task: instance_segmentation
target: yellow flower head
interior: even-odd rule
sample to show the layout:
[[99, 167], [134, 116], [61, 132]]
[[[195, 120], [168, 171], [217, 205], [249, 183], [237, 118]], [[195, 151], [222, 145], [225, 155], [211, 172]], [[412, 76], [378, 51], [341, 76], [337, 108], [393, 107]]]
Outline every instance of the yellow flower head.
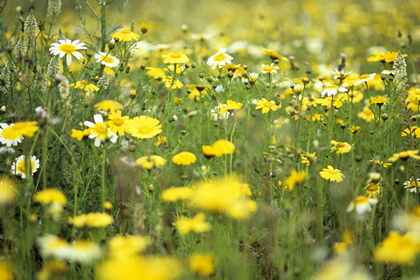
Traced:
[[391, 231], [388, 236], [384, 239], [382, 243], [377, 246], [374, 252], [374, 259], [379, 262], [383, 262], [391, 264], [404, 265], [409, 265], [413, 263], [416, 257], [420, 251], [420, 240], [417, 233], [412, 232], [401, 234], [395, 231]]
[[215, 273], [215, 264], [216, 260], [214, 256], [214, 255], [207, 253], [197, 253], [189, 256], [188, 264], [189, 264], [190, 269], [200, 275], [205, 276], [209, 276]]
[[0, 176], [0, 206], [4, 204], [8, 203], [14, 199], [17, 193], [17, 190], [15, 182], [8, 178], [4, 176]]
[[417, 150], [409, 150], [393, 154], [393, 156], [388, 159], [389, 161], [394, 162], [398, 160], [399, 159], [403, 160], [407, 160], [408, 158], [412, 158], [418, 160], [420, 159], [420, 156], [416, 155], [420, 152]]
[[175, 155], [172, 159], [173, 162], [178, 165], [189, 165], [195, 162], [197, 158], [196, 157], [193, 153], [185, 151], [183, 152], [181, 152]]
[[95, 108], [99, 111], [109, 112], [121, 110], [123, 109], [123, 105], [120, 103], [116, 101], [112, 100], [104, 100], [94, 105]]
[[299, 172], [295, 170], [292, 170], [290, 175], [285, 181], [285, 186], [290, 192], [294, 187], [294, 186], [303, 182], [306, 178], [307, 174], [304, 170]]
[[152, 242], [151, 238], [143, 236], [138, 235], [126, 236], [116, 235], [108, 241], [108, 245], [111, 257], [120, 257], [129, 258], [135, 255], [144, 251]]
[[382, 96], [377, 96], [379, 97], [371, 97], [370, 102], [370, 104], [376, 104], [378, 106], [382, 106], [384, 104], [389, 102], [389, 99]]
[[[399, 53], [397, 52], [390, 52], [388, 51], [387, 53], [381, 52], [374, 52], [372, 56], [367, 59], [367, 61], [372, 62], [382, 62], [393, 63], [397, 57]], [[406, 57], [407, 57], [406, 53], [401, 56]]]
[[161, 195], [162, 199], [162, 200], [170, 202], [174, 202], [174, 201], [190, 199], [194, 191], [194, 189], [190, 187], [171, 187], [169, 188], [164, 190]]
[[202, 233], [202, 232], [206, 232], [211, 230], [211, 224], [206, 222], [205, 221], [205, 217], [204, 213], [198, 213], [195, 217], [191, 218], [189, 218], [182, 216], [175, 222], [175, 226], [180, 233], [181, 235], [185, 235], [191, 232]]
[[171, 53], [164, 55], [162, 55], [163, 62], [166, 64], [170, 63], [175, 64], [180, 64], [187, 63], [189, 62], [189, 58], [185, 55], [181, 53], [177, 52], [171, 52]]
[[159, 120], [154, 118], [152, 118], [145, 116], [139, 116], [141, 117], [136, 117], [128, 121], [127, 122], [127, 129], [126, 131], [134, 137], [141, 139], [147, 139], [155, 137], [157, 135], [162, 132], [162, 125], [161, 125]]
[[118, 32], [111, 35], [113, 39], [114, 38], [118, 38], [120, 42], [121, 41], [123, 42], [130, 41], [137, 41], [140, 39], [140, 35], [135, 33], [128, 29], [123, 29]]
[[271, 111], [275, 111], [280, 108], [281, 108], [281, 105], [276, 105], [274, 101], [268, 101], [267, 99], [263, 98], [262, 99], [257, 101], [255, 104], [256, 104], [256, 108], [254, 109], [261, 109], [263, 114], [265, 114], [269, 112], [271, 109]]
[[198, 184], [191, 198], [192, 205], [198, 209], [223, 213], [226, 213], [230, 216], [236, 219], [247, 219], [252, 213], [256, 211], [258, 207], [256, 203], [248, 198], [252, 194], [248, 184], [242, 183], [235, 177], [228, 177]]
[[82, 214], [69, 219], [69, 223], [76, 227], [92, 227], [96, 228], [109, 226], [110, 225], [114, 222], [113, 217], [108, 214], [104, 213], [89, 213], [87, 214]]
[[351, 146], [351, 145], [346, 142], [338, 142], [333, 140], [332, 139], [331, 144], [333, 144], [333, 147], [331, 148], [331, 152], [334, 152], [334, 150], [336, 154], [342, 154], [350, 152], [352, 147]]
[[42, 190], [34, 195], [34, 201], [43, 204], [60, 203], [58, 204], [64, 205], [68, 202], [66, 198], [62, 192], [56, 189], [50, 188]]
[[125, 133], [127, 129], [127, 122], [130, 118], [127, 116], [121, 116], [122, 112], [119, 110], [115, 111], [113, 111], [107, 116], [109, 120], [106, 124], [110, 128], [113, 133], [115, 133], [120, 136], [124, 136]]
[[141, 23], [141, 32], [144, 34], [148, 32], [152, 27], [152, 25], [148, 25], [144, 23]]
[[159, 168], [165, 165], [166, 161], [163, 157], [155, 155], [150, 155], [152, 156], [145, 156], [141, 157], [136, 160], [136, 164], [146, 169], [148, 169], [150, 170], [154, 168]]
[[268, 56], [273, 60], [277, 60], [276, 59], [283, 61], [289, 61], [288, 59], [280, 55], [274, 51], [269, 49], [265, 49], [264, 47], [263, 52], [264, 54]]
[[320, 176], [325, 179], [328, 180], [335, 182], [342, 182], [345, 177], [340, 170], [336, 169], [334, 169], [330, 164], [328, 167], [319, 172]]

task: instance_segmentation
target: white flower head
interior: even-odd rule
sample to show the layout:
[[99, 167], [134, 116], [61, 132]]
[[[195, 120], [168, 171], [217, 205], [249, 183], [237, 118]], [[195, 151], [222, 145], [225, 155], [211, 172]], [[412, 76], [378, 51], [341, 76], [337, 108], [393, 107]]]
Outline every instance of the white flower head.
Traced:
[[65, 55], [66, 57], [66, 63], [68, 66], [71, 65], [72, 61], [72, 56], [79, 60], [79, 59], [83, 58], [83, 55], [77, 50], [86, 49], [88, 48], [84, 46], [86, 44], [82, 43], [79, 43], [79, 40], [76, 40], [72, 41], [68, 39], [63, 39], [65, 40], [59, 40], [59, 42], [57, 43], [52, 43], [50, 48], [49, 49], [50, 53], [54, 55], [58, 55], [62, 59]]
[[[26, 156], [22, 155], [15, 159], [15, 160], [12, 165], [11, 169], [13, 175], [18, 175], [22, 177], [22, 178], [26, 178], [26, 166], [25, 157]], [[38, 169], [40, 166], [39, 161], [35, 156], [31, 156], [30, 159], [29, 165], [30, 169], [30, 173], [31, 175], [35, 173]]]
[[210, 57], [207, 62], [207, 63], [212, 69], [216, 69], [216, 67], [220, 67], [219, 68], [223, 65], [225, 65], [230, 64], [233, 59], [233, 57], [226, 53], [227, 48], [220, 48], [218, 52]]
[[321, 95], [323, 98], [326, 94], [328, 97], [336, 95], [340, 92], [342, 93], [347, 92], [348, 92], [348, 89], [346, 88], [335, 85], [329, 85], [322, 90]]
[[23, 136], [20, 135], [22, 134], [16, 135], [16, 133], [13, 129], [14, 124], [9, 125], [5, 123], [0, 123], [0, 142], [8, 147], [15, 146], [22, 142]]
[[117, 140], [118, 136], [108, 128], [106, 124], [103, 120], [103, 118], [101, 114], [96, 114], [95, 113], [94, 118], [95, 123], [89, 121], [85, 121], [84, 124], [90, 128], [89, 133], [89, 138], [94, 139], [95, 139], [95, 146], [99, 147], [102, 141], [103, 142], [108, 139], [112, 142], [115, 143]]
[[95, 58], [97, 62], [102, 64], [108, 67], [112, 67], [111, 68], [119, 66], [120, 62], [121, 61], [117, 58], [111, 55], [104, 52], [97, 52], [99, 53], [95, 54]]
[[351, 201], [347, 208], [347, 212], [351, 212], [351, 211], [355, 210], [358, 215], [363, 215], [364, 213], [371, 212], [372, 208], [372, 205], [376, 204], [379, 200], [375, 198], [369, 198], [365, 196], [361, 195], [360, 195], [355, 198], [355, 199]]

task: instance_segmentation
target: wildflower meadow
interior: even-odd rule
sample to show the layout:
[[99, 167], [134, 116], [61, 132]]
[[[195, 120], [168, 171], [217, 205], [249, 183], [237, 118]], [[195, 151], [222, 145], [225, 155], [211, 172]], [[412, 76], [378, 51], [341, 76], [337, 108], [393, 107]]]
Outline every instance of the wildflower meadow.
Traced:
[[46, 280], [63, 279], [131, 280], [202, 279], [302, 279], [319, 280], [420, 279], [420, 37], [420, 1], [358, 0], [353, 1], [311, 0], [152, 1], [104, 0], [3, 0], [0, 7], [0, 279]]

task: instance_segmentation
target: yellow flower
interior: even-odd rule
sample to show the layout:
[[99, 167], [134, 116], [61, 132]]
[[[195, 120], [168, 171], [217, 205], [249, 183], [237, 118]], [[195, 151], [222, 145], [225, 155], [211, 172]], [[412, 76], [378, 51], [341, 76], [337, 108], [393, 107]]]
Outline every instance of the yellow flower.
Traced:
[[205, 221], [205, 217], [204, 213], [198, 213], [197, 215], [192, 218], [189, 218], [182, 216], [174, 223], [176, 228], [180, 233], [181, 235], [185, 235], [191, 232], [202, 233], [202, 232], [206, 232], [211, 230], [211, 224], [206, 222]]
[[76, 227], [96, 227], [96, 228], [109, 226], [110, 225], [114, 222], [113, 217], [108, 214], [104, 213], [89, 213], [87, 214], [82, 214], [69, 219], [69, 223]]
[[255, 109], [261, 109], [263, 114], [265, 114], [269, 112], [270, 110], [275, 111], [280, 108], [281, 108], [281, 105], [276, 105], [274, 101], [268, 101], [267, 99], [263, 98], [262, 99], [257, 101], [256, 104], [257, 105]]
[[34, 195], [34, 201], [43, 204], [60, 203], [58, 204], [64, 205], [68, 202], [66, 198], [62, 192], [56, 189], [52, 188], [48, 188], [39, 192]]
[[112, 100], [105, 100], [103, 101], [98, 103], [93, 106], [99, 111], [102, 111], [109, 112], [121, 110], [123, 109], [123, 105], [120, 103], [116, 101]]
[[109, 240], [108, 243], [109, 250], [111, 257], [121, 257], [128, 258], [134, 256], [139, 253], [141, 253], [152, 243], [152, 239], [149, 237], [137, 235], [126, 236], [116, 235]]
[[136, 160], [136, 164], [146, 169], [148, 169], [150, 170], [156, 167], [157, 168], [161, 167], [166, 163], [166, 159], [163, 158], [163, 157], [155, 155], [150, 155], [152, 156], [145, 156], [141, 157]]
[[213, 152], [215, 156], [219, 157], [224, 155], [231, 154], [234, 152], [235, 148], [234, 144], [227, 140], [223, 139], [220, 139], [213, 143], [214, 144], [210, 147]]
[[153, 67], [146, 67], [147, 70], [148, 68], [147, 74], [155, 78], [156, 79], [162, 78], [162, 79], [166, 76], [164, 71], [161, 69]]
[[158, 146], [163, 145], [167, 143], [167, 138], [163, 136], [158, 136], [157, 139], [158, 137], [158, 141], [153, 144], [156, 146]]
[[0, 176], [0, 206], [4, 204], [6, 204], [12, 201], [15, 197], [17, 193], [17, 189], [14, 181], [4, 176]]
[[237, 110], [241, 108], [242, 108], [243, 104], [241, 103], [230, 100], [227, 100], [227, 104], [218, 103], [219, 107], [220, 105], [219, 114], [224, 114], [227, 112], [234, 112], [232, 111]]
[[189, 187], [171, 187], [167, 189], [166, 189], [162, 192], [161, 196], [164, 201], [172, 202], [180, 200], [185, 200], [191, 198], [192, 195], [194, 191], [194, 189]]
[[202, 147], [202, 151], [204, 155], [207, 159], [211, 158], [215, 156], [215, 153], [212, 147], [212, 146], [207, 145], [203, 145]]
[[191, 198], [192, 205], [197, 208], [203, 210], [225, 213], [236, 219], [247, 219], [252, 213], [256, 211], [258, 207], [255, 201], [250, 200], [249, 197], [252, 193], [248, 184], [240, 182], [237, 178], [232, 176], [233, 177], [227, 177], [198, 184]]
[[[367, 59], [367, 61], [372, 62], [386, 62], [391, 63], [395, 62], [395, 60], [399, 53], [397, 52], [390, 52], [388, 51], [387, 53], [381, 52], [374, 52], [372, 56]], [[406, 57], [407, 57], [406, 53], [401, 56]]]
[[398, 160], [399, 159], [404, 160], [408, 160], [406, 159], [411, 158], [419, 160], [420, 158], [420, 156], [416, 155], [420, 152], [417, 150], [409, 150], [398, 153], [394, 153], [393, 156], [388, 159], [389, 161], [394, 162]]
[[361, 118], [368, 122], [372, 121], [375, 117], [373, 113], [368, 107], [364, 107], [363, 111], [357, 114], [359, 115], [356, 115], [360, 118]]
[[120, 136], [124, 136], [125, 133], [127, 129], [127, 122], [130, 118], [127, 116], [121, 116], [122, 112], [119, 110], [115, 111], [113, 111], [107, 116], [109, 120], [107, 123], [107, 125], [111, 130], [113, 132]]
[[331, 148], [331, 152], [336, 152], [336, 154], [342, 154], [350, 152], [352, 147], [351, 146], [351, 145], [346, 142], [338, 142], [333, 140], [332, 139], [331, 144], [335, 145]]
[[106, 259], [100, 263], [95, 271], [95, 279], [102, 280], [114, 280], [118, 279], [131, 280], [136, 280], [140, 279], [145, 280], [165, 280], [178, 279], [178, 277], [182, 272], [182, 266], [180, 262], [173, 257], [167, 256], [143, 256], [136, 255], [129, 257], [122, 257], [118, 258], [112, 257]]
[[383, 262], [392, 264], [403, 265], [409, 265], [413, 263], [417, 255], [420, 251], [420, 240], [417, 234], [412, 232], [401, 234], [395, 231], [391, 231], [388, 236], [384, 239], [382, 243], [377, 246], [374, 252], [374, 259], [379, 262]]
[[350, 126], [352, 127], [348, 128], [353, 134], [357, 133], [359, 131], [360, 127], [361, 126]]
[[366, 196], [366, 197], [371, 198], [378, 198], [379, 194], [380, 196], [381, 189], [379, 183], [369, 183], [365, 186]]
[[11, 280], [15, 279], [13, 272], [13, 270], [11, 264], [3, 258], [1, 258], [0, 261], [0, 278], [3, 280]]
[[196, 161], [196, 157], [193, 153], [185, 151], [183, 152], [181, 152], [175, 155], [172, 159], [173, 162], [178, 165], [189, 165], [195, 162]]
[[290, 175], [285, 181], [285, 188], [287, 188], [290, 192], [294, 187], [294, 186], [303, 182], [306, 178], [307, 174], [304, 170], [299, 172], [295, 170], [292, 170]]
[[284, 61], [289, 61], [288, 59], [280, 55], [274, 51], [269, 49], [265, 49], [264, 47], [263, 52], [263, 53], [271, 58], [272, 60], [276, 60], [276, 59]]
[[144, 23], [141, 23], [141, 31], [143, 34], [147, 33], [150, 29], [151, 27], [152, 29], [152, 25], [148, 25]]
[[100, 89], [100, 88], [93, 84], [89, 83], [85, 80], [81, 80], [83, 81], [78, 81], [74, 84], [70, 84], [71, 87], [83, 89], [85, 91], [93, 91], [93, 92], [101, 90]]
[[165, 83], [165, 87], [174, 89], [178, 89], [183, 87], [183, 86], [182, 82], [176, 79], [173, 79], [172, 76], [165, 76], [163, 79], [163, 80]]
[[[401, 133], [401, 136], [407, 136], [409, 135], [417, 137], [415, 138], [420, 138], [420, 128], [417, 126], [412, 126], [409, 128], [411, 129], [407, 128]], [[408, 130], [411, 130], [411, 134], [410, 131]]]
[[330, 165], [326, 168], [325, 168], [321, 171], [319, 173], [321, 177], [327, 180], [338, 182], [342, 182], [345, 177], [340, 170], [336, 169], [335, 169]]
[[73, 129], [72, 128], [70, 137], [77, 139], [79, 141], [80, 141], [85, 138], [89, 138], [88, 137], [90, 134], [90, 129], [86, 129], [82, 131], [80, 130]]
[[301, 163], [308, 165], [312, 165], [310, 164], [315, 161], [317, 159], [316, 154], [316, 152], [312, 153], [307, 153], [307, 155], [305, 156], [302, 155], [301, 158]]
[[189, 258], [188, 263], [191, 270], [203, 276], [209, 276], [215, 273], [215, 260], [216, 262], [214, 255], [207, 253], [197, 253], [189, 256]]
[[145, 116], [139, 116], [141, 117], [136, 117], [128, 121], [127, 122], [127, 129], [126, 131], [132, 135], [134, 137], [141, 139], [147, 139], [155, 137], [157, 135], [162, 132], [162, 125], [161, 125], [159, 120], [158, 119], [152, 118]]
[[379, 106], [383, 106], [382, 105], [389, 102], [389, 99], [382, 96], [377, 96], [379, 97], [371, 97], [370, 102], [370, 104], [375, 104]]
[[189, 63], [189, 58], [185, 55], [181, 53], [177, 52], [171, 52], [171, 53], [164, 55], [162, 55], [163, 62], [166, 64], [170, 63], [175, 64]]
[[113, 39], [114, 38], [118, 38], [120, 42], [121, 41], [125, 42], [128, 41], [137, 41], [140, 39], [140, 35], [137, 34], [128, 29], [123, 29], [118, 32], [111, 35]]

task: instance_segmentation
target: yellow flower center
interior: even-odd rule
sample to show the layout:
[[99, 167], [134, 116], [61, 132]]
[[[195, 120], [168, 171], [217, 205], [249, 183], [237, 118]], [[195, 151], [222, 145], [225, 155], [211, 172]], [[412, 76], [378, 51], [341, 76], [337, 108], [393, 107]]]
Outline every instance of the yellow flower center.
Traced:
[[181, 54], [179, 53], [178, 53], [174, 52], [176, 53], [171, 53], [170, 56], [172, 58], [181, 58]]
[[[19, 174], [25, 174], [25, 169], [26, 171], [25, 164], [25, 160], [22, 160], [17, 163], [17, 167], [16, 172]], [[30, 161], [30, 169], [33, 170], [34, 168], [34, 162], [32, 161]]]
[[220, 53], [218, 54], [214, 57], [214, 61], [216, 61], [221, 62], [226, 60], [227, 58], [227, 57], [224, 53]]
[[150, 128], [148, 127], [142, 126], [144, 127], [139, 127], [138, 130], [140, 133], [145, 134], [150, 132]]
[[114, 58], [113, 58], [109, 56], [105, 56], [107, 57], [103, 57], [103, 62], [109, 63], [113, 63], [114, 62]]
[[94, 127], [94, 131], [99, 135], [101, 135], [105, 134], [106, 130], [107, 130], [106, 126], [102, 123], [98, 123], [100, 124], [96, 124]]
[[113, 120], [113, 124], [116, 126], [120, 126], [124, 124], [124, 119], [120, 118], [116, 117], [118, 118], [114, 118]]
[[122, 34], [130, 34], [131, 32], [131, 31], [127, 29], [124, 29], [120, 31]]
[[8, 127], [4, 129], [3, 128], [2, 134], [3, 138], [7, 140], [14, 140], [21, 137], [22, 135], [23, 134], [18, 131], [17, 131], [12, 127]]
[[63, 44], [59, 46], [59, 50], [66, 53], [71, 53], [77, 50], [76, 46], [75, 46], [71, 44]]

